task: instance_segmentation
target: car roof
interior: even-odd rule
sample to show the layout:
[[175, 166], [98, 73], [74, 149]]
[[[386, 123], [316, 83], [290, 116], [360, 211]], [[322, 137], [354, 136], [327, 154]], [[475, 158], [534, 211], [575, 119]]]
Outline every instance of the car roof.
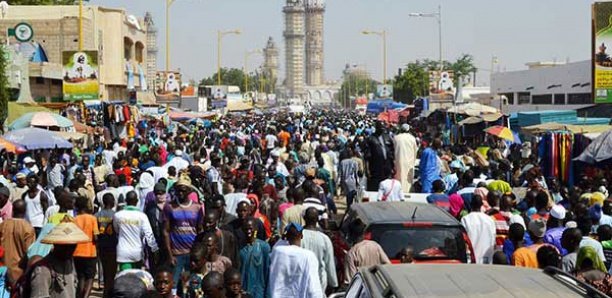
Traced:
[[[360, 269], [361, 274], [371, 290], [371, 297], [494, 297], [498, 298], [511, 297], [587, 297], [586, 292], [582, 292], [570, 286], [563, 286], [563, 282], [541, 270], [510, 266], [462, 264], [445, 265], [425, 264], [403, 264], [399, 265], [385, 265]], [[570, 284], [572, 280], [566, 277], [565, 282]], [[377, 290], [373, 290], [374, 282]]]
[[438, 207], [428, 204], [405, 202], [369, 202], [354, 204], [350, 208], [358, 214], [360, 219], [367, 225], [373, 224], [390, 223], [421, 222], [430, 222], [434, 224], [453, 225], [460, 225], [460, 223], [452, 216]]

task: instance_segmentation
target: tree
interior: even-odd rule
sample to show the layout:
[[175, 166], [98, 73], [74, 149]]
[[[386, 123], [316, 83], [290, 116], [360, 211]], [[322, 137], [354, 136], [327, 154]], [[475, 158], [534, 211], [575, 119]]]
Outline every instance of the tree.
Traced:
[[369, 96], [368, 94], [377, 92], [376, 91], [377, 82], [371, 79], [369, 75], [365, 72], [361, 71], [355, 71], [353, 72], [345, 71], [344, 76], [343, 82], [340, 90], [337, 94], [337, 99], [343, 107], [348, 107], [352, 106], [352, 101], [356, 98], [362, 96]]
[[6, 55], [6, 50], [4, 46], [0, 46], [0, 130], [4, 130], [3, 124], [8, 116], [8, 103], [10, 95], [9, 88], [9, 84], [7, 72], [9, 67]]
[[[236, 86], [240, 87], [244, 92], [245, 75], [243, 70], [234, 68], [221, 68], [221, 85]], [[205, 78], [200, 81], [200, 85], [209, 86], [214, 85], [218, 85], [217, 73], [214, 73], [211, 77]], [[257, 77], [253, 75], [249, 75], [248, 88], [250, 91], [255, 90], [258, 82]]]
[[[401, 76], [396, 75], [394, 81], [394, 99], [401, 102], [410, 103], [418, 97], [429, 95], [429, 71], [439, 71], [440, 61], [426, 59], [424, 60], [419, 60], [407, 64], [403, 71]], [[454, 62], [442, 61], [444, 71], [450, 71], [453, 73], [455, 88], [473, 73], [477, 70], [473, 60], [473, 56], [467, 54], [463, 54]]]
[[467, 78], [469, 78], [471, 74], [476, 72], [477, 68], [474, 64], [474, 59], [472, 55], [468, 54], [462, 54], [455, 62], [450, 65], [449, 69], [453, 71], [455, 83], [456, 88], [461, 83]]
[[393, 86], [394, 86], [394, 100], [405, 103], [412, 103], [412, 101], [418, 97], [427, 96], [429, 92], [429, 71], [432, 67], [434, 68], [440, 63], [436, 62], [434, 63], [428, 60], [422, 61], [415, 61], [417, 62], [408, 63], [403, 71], [401, 75], [396, 75]]

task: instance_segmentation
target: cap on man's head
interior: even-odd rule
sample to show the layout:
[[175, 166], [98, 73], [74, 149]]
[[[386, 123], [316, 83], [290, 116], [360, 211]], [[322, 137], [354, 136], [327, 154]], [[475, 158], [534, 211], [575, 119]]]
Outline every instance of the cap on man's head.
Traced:
[[566, 209], [561, 205], [556, 205], [551, 208], [550, 215], [554, 218], [561, 220], [565, 219], [566, 215]]
[[285, 233], [287, 233], [289, 232], [291, 228], [293, 228], [298, 232], [302, 232], [303, 230], [303, 226], [301, 224], [294, 222], [290, 222], [285, 228]]
[[546, 230], [546, 221], [542, 219], [537, 219], [529, 222], [528, 227], [529, 232], [534, 236], [540, 238], [544, 237]]
[[19, 174], [18, 172], [15, 176], [16, 179], [25, 179], [27, 177], [25, 173], [21, 172]]
[[35, 160], [29, 156], [25, 157], [23, 160], [24, 164], [35, 163]]

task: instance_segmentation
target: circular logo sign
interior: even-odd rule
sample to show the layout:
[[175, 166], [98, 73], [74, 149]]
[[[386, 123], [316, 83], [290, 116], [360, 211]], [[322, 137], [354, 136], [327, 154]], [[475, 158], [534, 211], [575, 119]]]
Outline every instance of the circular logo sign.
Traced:
[[20, 23], [15, 26], [14, 31], [15, 29], [15, 37], [18, 41], [23, 42], [27, 42], [31, 40], [33, 36], [33, 30], [31, 26], [29, 24], [25, 23]]

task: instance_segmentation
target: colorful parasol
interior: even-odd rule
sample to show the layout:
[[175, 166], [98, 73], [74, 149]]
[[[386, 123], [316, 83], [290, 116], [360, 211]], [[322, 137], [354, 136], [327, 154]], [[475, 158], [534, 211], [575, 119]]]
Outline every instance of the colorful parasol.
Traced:
[[27, 151], [24, 147], [21, 146], [7, 140], [1, 137], [0, 138], [0, 150], [5, 150], [12, 153], [23, 153]]
[[34, 126], [43, 127], [53, 127], [66, 128], [74, 126], [73, 122], [69, 119], [58, 114], [53, 113], [49, 112], [31, 112], [23, 115], [17, 119], [9, 125], [9, 130], [13, 130], [25, 128]]
[[497, 125], [499, 126], [493, 126], [485, 129], [484, 131], [489, 134], [493, 135], [506, 140], [514, 142], [515, 138], [513, 133], [509, 128], [502, 126]]

